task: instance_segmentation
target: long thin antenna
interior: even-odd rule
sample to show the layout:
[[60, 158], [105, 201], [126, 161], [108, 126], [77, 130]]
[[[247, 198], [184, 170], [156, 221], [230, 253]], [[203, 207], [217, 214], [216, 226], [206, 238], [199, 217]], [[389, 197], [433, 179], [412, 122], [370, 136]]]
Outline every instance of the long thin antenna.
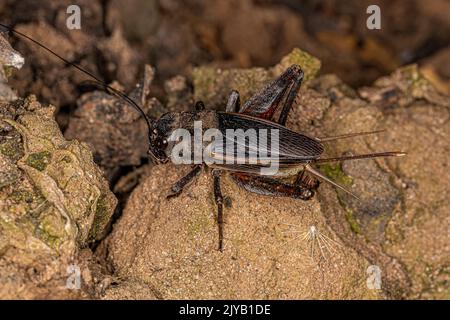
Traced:
[[333, 136], [319, 138], [315, 138], [319, 141], [322, 142], [334, 141], [335, 140], [349, 138], [353, 137], [360, 136], [375, 134], [387, 131], [384, 129], [381, 130], [378, 130], [365, 132], [351, 133]]
[[11, 27], [4, 24], [0, 23], [0, 26], [12, 33], [20, 36], [30, 41], [36, 45], [47, 51], [55, 56], [65, 63], [75, 68], [86, 75], [95, 80], [96, 83], [103, 88], [106, 92], [111, 94], [125, 101], [137, 111], [138, 111], [145, 120], [150, 133], [151, 129], [151, 125], [150, 121], [145, 113], [142, 109], [136, 102], [123, 92], [112, 87], [107, 84], [92, 73], [84, 69], [78, 65], [66, 59], [51, 49], [23, 33], [18, 31]]
[[349, 156], [344, 156], [340, 157], [330, 158], [315, 159], [312, 163], [316, 164], [325, 163], [344, 161], [362, 159], [370, 158], [389, 157], [398, 157], [403, 156], [407, 154], [406, 152], [394, 151], [392, 152], [388, 152], [372, 153], [359, 155]]

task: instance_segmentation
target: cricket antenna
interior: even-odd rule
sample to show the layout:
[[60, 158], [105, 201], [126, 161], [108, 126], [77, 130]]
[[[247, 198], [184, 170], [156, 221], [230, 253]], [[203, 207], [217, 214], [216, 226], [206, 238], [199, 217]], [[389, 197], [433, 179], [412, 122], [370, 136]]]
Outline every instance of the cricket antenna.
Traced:
[[125, 101], [139, 113], [145, 120], [148, 128], [148, 132], [150, 133], [152, 129], [151, 123], [145, 112], [143, 110], [136, 102], [123, 92], [110, 86], [96, 76], [92, 73], [86, 70], [80, 66], [66, 59], [51, 49], [23, 33], [7, 25], [0, 23], [0, 26], [12, 33], [26, 39], [31, 42], [55, 56], [65, 63], [75, 68], [86, 75], [93, 79], [93, 83], [94, 83], [100, 87], [106, 92], [111, 95], [113, 95]]
[[387, 131], [384, 129], [380, 130], [370, 131], [364, 132], [350, 133], [339, 135], [326, 137], [316, 138], [319, 142], [325, 142], [354, 137], [368, 135], [381, 133]]

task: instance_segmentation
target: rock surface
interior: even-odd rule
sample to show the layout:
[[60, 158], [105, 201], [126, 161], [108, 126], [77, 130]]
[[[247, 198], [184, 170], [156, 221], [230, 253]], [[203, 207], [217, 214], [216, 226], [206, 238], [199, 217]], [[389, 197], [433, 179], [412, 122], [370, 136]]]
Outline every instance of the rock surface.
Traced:
[[[329, 298], [377, 298], [379, 293], [367, 289], [365, 283], [365, 270], [370, 263], [352, 249], [344, 246], [326, 223], [317, 200], [302, 203], [292, 199], [278, 199], [250, 194], [242, 191], [229, 179], [224, 179], [222, 190], [226, 196], [225, 227], [225, 249], [222, 254], [217, 249], [216, 207], [211, 196], [212, 184], [209, 174], [202, 175], [182, 196], [169, 201], [165, 199], [170, 185], [174, 183], [183, 171], [173, 166], [153, 168], [150, 178], [146, 179], [134, 192], [121, 219], [115, 226], [109, 242], [110, 259], [118, 276], [136, 281], [150, 288], [148, 298], [179, 299], [187, 298], [198, 299], [218, 298], [229, 299]], [[330, 252], [324, 249], [324, 257], [319, 253], [318, 243], [314, 243], [316, 252], [310, 252], [310, 247], [313, 243], [301, 238], [314, 225], [321, 233], [330, 238]], [[130, 292], [125, 290], [121, 297], [130, 297]]]

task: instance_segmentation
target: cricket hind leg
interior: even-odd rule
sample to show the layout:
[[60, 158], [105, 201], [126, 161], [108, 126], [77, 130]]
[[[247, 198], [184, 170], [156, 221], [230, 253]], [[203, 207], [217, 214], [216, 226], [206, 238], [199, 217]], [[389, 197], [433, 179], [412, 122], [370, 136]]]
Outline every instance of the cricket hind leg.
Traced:
[[222, 171], [217, 169], [213, 169], [212, 172], [213, 177], [214, 195], [214, 199], [217, 206], [217, 220], [219, 236], [219, 242], [218, 247], [219, 251], [223, 252], [223, 198], [221, 188], [221, 179]]
[[278, 120], [277, 122], [283, 125], [285, 125], [288, 115], [294, 101], [298, 94], [304, 74], [300, 67], [297, 65], [291, 65], [286, 71], [256, 94], [251, 97], [241, 108], [240, 113], [246, 114], [258, 117], [262, 119], [272, 120], [276, 112], [281, 105], [283, 100], [285, 101]]
[[241, 187], [246, 190], [254, 193], [263, 195], [285, 197], [294, 198], [304, 200], [308, 200], [312, 198], [315, 193], [313, 189], [307, 188], [301, 185], [295, 184], [285, 183], [275, 179], [267, 177], [252, 175], [244, 173], [231, 173], [231, 176], [236, 183]]
[[294, 77], [293, 82], [293, 83], [290, 89], [287, 97], [279, 116], [278, 123], [284, 126], [287, 122], [287, 118], [294, 102], [299, 92], [303, 78], [303, 71], [299, 70], [300, 72]]
[[171, 191], [170, 192], [166, 197], [166, 198], [170, 198], [175, 197], [181, 194], [186, 186], [190, 184], [200, 173], [202, 168], [202, 165], [198, 164], [193, 167], [190, 172], [180, 179], [171, 187]]
[[317, 190], [320, 184], [320, 181], [307, 173], [306, 170], [301, 170], [298, 174], [294, 183], [294, 185], [299, 185], [305, 188], [312, 190]]

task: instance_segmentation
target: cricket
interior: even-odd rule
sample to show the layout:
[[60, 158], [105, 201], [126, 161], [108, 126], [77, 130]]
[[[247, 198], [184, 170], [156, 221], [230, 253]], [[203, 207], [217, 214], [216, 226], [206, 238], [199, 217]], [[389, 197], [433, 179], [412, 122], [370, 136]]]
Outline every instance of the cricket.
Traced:
[[[34, 43], [91, 78], [94, 84], [111, 94], [123, 100], [140, 113], [147, 125], [149, 139], [148, 154], [154, 164], [161, 165], [170, 161], [174, 145], [169, 143], [171, 134], [178, 129], [185, 129], [193, 133], [194, 121], [202, 121], [206, 129], [215, 128], [222, 132], [232, 129], [278, 130], [280, 148], [275, 156], [279, 170], [271, 176], [262, 176], [260, 169], [266, 165], [255, 159], [250, 159], [249, 151], [242, 155], [236, 152], [224, 155], [224, 149], [210, 151], [212, 157], [227, 156], [227, 164], [195, 164], [191, 171], [172, 186], [168, 199], [180, 195], [186, 187], [202, 172], [202, 168], [210, 167], [213, 180], [213, 196], [217, 206], [218, 242], [218, 250], [223, 251], [224, 247], [223, 232], [223, 197], [221, 189], [221, 177], [225, 172], [231, 175], [232, 179], [246, 191], [273, 197], [287, 197], [303, 200], [311, 199], [319, 186], [319, 179], [357, 198], [358, 197], [343, 186], [333, 181], [314, 168], [316, 164], [383, 157], [397, 157], [407, 155], [402, 151], [389, 151], [331, 158], [323, 158], [324, 144], [337, 140], [378, 133], [383, 131], [361, 132], [325, 137], [313, 137], [290, 130], [285, 126], [290, 111], [299, 94], [304, 74], [300, 66], [292, 65], [276, 79], [260, 90], [241, 106], [239, 92], [234, 90], [230, 93], [224, 112], [207, 110], [202, 101], [196, 101], [194, 110], [190, 112], [172, 112], [164, 114], [158, 119], [150, 119], [138, 104], [125, 93], [110, 86], [88, 71], [61, 56], [43, 44], [8, 26], [0, 23], [0, 26], [22, 38]], [[285, 183], [280, 179], [293, 176], [297, 177], [294, 183]], [[245, 143], [245, 139], [236, 139], [233, 143], [241, 143], [247, 150], [252, 147]], [[257, 150], [256, 154], [269, 152], [270, 144], [266, 150]], [[238, 161], [243, 155], [244, 161]]]

